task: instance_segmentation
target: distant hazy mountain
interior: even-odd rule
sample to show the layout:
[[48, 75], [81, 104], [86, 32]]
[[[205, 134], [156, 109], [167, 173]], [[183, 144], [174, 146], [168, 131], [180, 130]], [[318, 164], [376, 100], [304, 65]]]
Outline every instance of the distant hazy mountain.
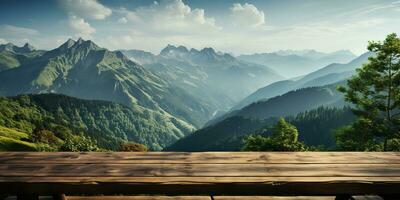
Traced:
[[294, 80], [290, 80], [279, 81], [271, 84], [259, 89], [255, 92], [247, 97], [235, 106], [233, 109], [239, 109], [247, 105], [257, 101], [274, 97], [278, 95], [281, 95], [292, 90], [308, 87], [319, 86], [330, 84], [347, 79], [348, 78], [355, 73], [355, 69], [361, 67], [363, 63], [367, 62], [369, 57], [373, 55], [371, 52], [367, 52], [356, 58], [350, 62], [346, 64], [339, 64], [335, 63], [301, 77], [301, 78]]
[[[238, 151], [242, 147], [244, 138], [252, 134], [268, 135], [271, 131], [271, 126], [277, 121], [278, 117], [273, 117], [266, 120], [242, 117], [243, 116], [232, 116], [214, 125], [198, 130], [194, 133], [186, 137], [179, 140], [175, 143], [164, 150], [170, 151]], [[304, 141], [307, 145], [318, 146], [323, 146], [327, 149], [331, 149], [336, 145], [331, 131], [341, 126], [350, 124], [354, 120], [354, 116], [349, 108], [332, 108], [320, 107], [315, 109], [300, 113], [294, 116], [287, 116], [286, 120], [295, 125], [299, 132], [299, 140]]]
[[9, 69], [18, 67], [24, 64], [29, 62], [32, 58], [39, 56], [44, 53], [44, 51], [38, 50], [37, 51], [34, 47], [27, 43], [23, 46], [19, 47], [11, 43], [7, 43], [9, 44], [0, 45], [0, 72]]
[[[118, 150], [121, 142], [132, 141], [144, 144], [153, 150], [160, 150], [165, 146], [169, 145], [193, 131], [192, 127], [177, 127], [168, 120], [161, 117], [161, 115], [132, 109], [122, 104], [105, 101], [93, 100], [84, 100], [57, 94], [37, 94], [35, 95], [23, 95], [15, 97], [0, 97], [0, 128], [3, 126], [21, 131], [30, 135], [36, 129], [51, 130], [58, 138], [63, 139], [63, 135], [58, 134], [62, 129], [66, 129], [73, 134], [77, 135], [80, 133], [97, 141], [98, 146], [104, 149], [113, 150]], [[0, 140], [0, 150], [2, 145]], [[44, 138], [49, 136], [43, 136]]]
[[32, 45], [31, 45], [28, 43], [21, 47], [19, 47], [11, 43], [7, 43], [7, 44], [0, 45], [0, 51], [4, 51], [4, 50], [20, 54], [24, 54], [29, 53], [36, 50], [35, 49]]
[[213, 112], [194, 97], [187, 93], [183, 90], [175, 87], [166, 81], [125, 57], [121, 52], [117, 51], [113, 52], [99, 47], [90, 40], [87, 41], [80, 39], [77, 41], [69, 40], [59, 47], [33, 59], [30, 62], [19, 67], [4, 71], [0, 73], [0, 94], [4, 96], [12, 96], [27, 93], [59, 93], [81, 98], [86, 99], [95, 99], [111, 101], [121, 103], [128, 106], [141, 113], [149, 118], [153, 118], [163, 124], [167, 124], [177, 131], [176, 135], [185, 135], [188, 129], [194, 129], [193, 125], [200, 126], [207, 119], [208, 113]]
[[169, 45], [160, 51], [160, 55], [155, 55], [148, 52], [137, 50], [127, 50], [122, 52], [131, 59], [142, 64], [148, 69], [161, 77], [166, 78], [169, 82], [182, 89], [201, 99], [209, 105], [215, 110], [214, 114], [222, 110], [227, 110], [237, 102], [261, 86], [284, 78], [268, 67], [239, 60], [229, 54], [216, 52], [213, 48], [205, 48], [201, 50], [192, 49], [188, 50], [185, 46], [177, 46]]
[[260, 64], [269, 66], [276, 71], [284, 76], [289, 77], [293, 77], [303, 75], [309, 73], [329, 64], [334, 63], [346, 63], [350, 61], [356, 57], [356, 56], [349, 51], [345, 50], [338, 51], [330, 53], [326, 53], [318, 52], [314, 50], [304, 50], [300, 51], [288, 50], [276, 51], [278, 52], [256, 54], [246, 55], [242, 55], [238, 57], [239, 59]]

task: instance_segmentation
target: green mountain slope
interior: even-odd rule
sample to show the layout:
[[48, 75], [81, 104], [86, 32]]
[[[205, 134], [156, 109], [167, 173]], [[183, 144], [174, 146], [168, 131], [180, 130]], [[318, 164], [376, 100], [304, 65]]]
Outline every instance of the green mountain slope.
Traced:
[[41, 94], [37, 95], [25, 95], [14, 97], [0, 97], [0, 126], [15, 129], [27, 134], [15, 133], [8, 131], [2, 131], [8, 135], [0, 134], [0, 136], [13, 139], [28, 138], [32, 136], [32, 133], [38, 130], [49, 130], [57, 135], [60, 130], [67, 129], [74, 134], [83, 134], [97, 141], [99, 147], [112, 150], [116, 150], [122, 141], [133, 141], [144, 144], [154, 150], [159, 150], [181, 138], [193, 131], [193, 127], [171, 119], [152, 111], [146, 110], [142, 111], [134, 110], [122, 104], [96, 100], [84, 100], [57, 94]]
[[313, 87], [303, 88], [297, 90], [293, 90], [282, 95], [275, 96], [275, 97], [258, 101], [254, 103], [248, 105], [241, 109], [232, 111], [214, 119], [209, 121], [206, 125], [208, 126], [219, 122], [229, 117], [234, 116], [240, 116], [252, 118], [267, 119], [271, 117], [285, 116], [294, 115], [304, 111], [314, 109], [321, 106], [342, 107], [345, 105], [344, 99], [342, 94], [337, 91], [337, 87], [344, 84], [345, 80], [337, 83], [329, 85], [317, 87]]
[[12, 129], [6, 127], [0, 126], [0, 151], [36, 151], [37, 149], [36, 145], [33, 143], [25, 141], [22, 141], [29, 138], [29, 135], [25, 133]]
[[45, 51], [36, 50], [30, 45], [27, 43], [22, 47], [20, 47], [16, 46], [11, 43], [9, 43], [4, 45], [0, 45], [0, 72], [9, 69], [15, 68], [27, 63], [32, 59], [43, 54], [44, 52]]
[[84, 99], [95, 99], [111, 101], [122, 103], [133, 108], [139, 112], [148, 112], [157, 113], [158, 117], [175, 121], [183, 127], [188, 126], [187, 122], [200, 127], [207, 119], [208, 108], [190, 94], [179, 88], [173, 86], [163, 79], [130, 60], [119, 51], [113, 52], [99, 47], [90, 40], [87, 41], [80, 39], [77, 41], [69, 40], [58, 48], [44, 53], [44, 54], [17, 68], [0, 72], [0, 95], [7, 96], [12, 96], [27, 93], [60, 93]]
[[[275, 117], [264, 120], [247, 118], [239, 116], [233, 116], [222, 121], [214, 125], [198, 130], [194, 133], [178, 141], [165, 149], [169, 151], [237, 151], [242, 147], [244, 137], [253, 134], [269, 135], [270, 131], [270, 127], [279, 119]], [[319, 108], [297, 114], [299, 115], [285, 117], [286, 120], [295, 125], [299, 132], [299, 140], [304, 141], [307, 145], [318, 146], [323, 146], [328, 149], [334, 148], [335, 144], [331, 131], [338, 127], [349, 124], [354, 120], [354, 116], [349, 108], [331, 108], [319, 107]]]

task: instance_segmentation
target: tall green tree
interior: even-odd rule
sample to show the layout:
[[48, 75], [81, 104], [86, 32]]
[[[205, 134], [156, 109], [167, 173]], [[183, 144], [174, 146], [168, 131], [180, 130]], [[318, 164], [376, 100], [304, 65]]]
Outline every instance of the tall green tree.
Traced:
[[[375, 41], [369, 42], [368, 50], [375, 53], [376, 56], [370, 57], [368, 63], [364, 64], [361, 68], [357, 69], [357, 74], [348, 80], [347, 87], [340, 87], [339, 90], [345, 94], [345, 100], [355, 105], [354, 114], [360, 119], [352, 125], [355, 127], [369, 126], [367, 134], [364, 129], [342, 129], [339, 138], [353, 138], [344, 136], [347, 134], [358, 134], [363, 137], [368, 137], [372, 140], [382, 144], [384, 152], [388, 150], [388, 145], [390, 140], [395, 139], [399, 136], [400, 120], [400, 64], [399, 60], [400, 56], [400, 38], [394, 33], [387, 36], [384, 41]], [[339, 141], [339, 143], [344, 143], [344, 141]]]
[[256, 135], [247, 137], [244, 141], [244, 145], [242, 149], [244, 151], [303, 151], [307, 150], [306, 146], [301, 142], [298, 141], [298, 132], [295, 126], [291, 125], [290, 123], [286, 122], [284, 118], [280, 118], [278, 122], [272, 129], [272, 133], [268, 136]]

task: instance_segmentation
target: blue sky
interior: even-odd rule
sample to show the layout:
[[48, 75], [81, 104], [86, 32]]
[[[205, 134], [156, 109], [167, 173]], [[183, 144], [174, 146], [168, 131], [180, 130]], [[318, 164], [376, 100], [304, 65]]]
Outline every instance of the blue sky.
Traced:
[[111, 49], [141, 49], [157, 53], [168, 44], [183, 45], [196, 48], [213, 47], [219, 50], [235, 54], [269, 52], [284, 49], [315, 49], [320, 51], [329, 52], [344, 49], [348, 49], [357, 54], [364, 53], [368, 40], [381, 40], [388, 34], [394, 32], [400, 34], [400, 0], [394, 0], [278, 0], [160, 0], [154, 1], [144, 0], [13, 0], [0, 0], [0, 43], [12, 42], [19, 45], [28, 42], [40, 49], [53, 49], [69, 38], [76, 39], [80, 37], [92, 40], [101, 46]]

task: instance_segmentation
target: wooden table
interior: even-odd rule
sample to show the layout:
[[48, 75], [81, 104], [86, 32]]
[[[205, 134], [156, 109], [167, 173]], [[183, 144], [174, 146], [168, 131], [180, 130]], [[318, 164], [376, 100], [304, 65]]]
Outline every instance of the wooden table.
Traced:
[[400, 153], [338, 152], [302, 152], [298, 153], [290, 152], [213, 152], [191, 153], [153, 152], [144, 153], [122, 152], [105, 153], [101, 152], [82, 153], [3, 152], [0, 155], [0, 193], [20, 195], [21, 200], [24, 196], [65, 194], [70, 195], [96, 195], [100, 194], [109, 195], [119, 194], [132, 195], [144, 194], [149, 195], [181, 195], [212, 196], [229, 195], [233, 196], [252, 195], [297, 195], [314, 196], [319, 195], [340, 196], [374, 194], [393, 198], [400, 193]]

